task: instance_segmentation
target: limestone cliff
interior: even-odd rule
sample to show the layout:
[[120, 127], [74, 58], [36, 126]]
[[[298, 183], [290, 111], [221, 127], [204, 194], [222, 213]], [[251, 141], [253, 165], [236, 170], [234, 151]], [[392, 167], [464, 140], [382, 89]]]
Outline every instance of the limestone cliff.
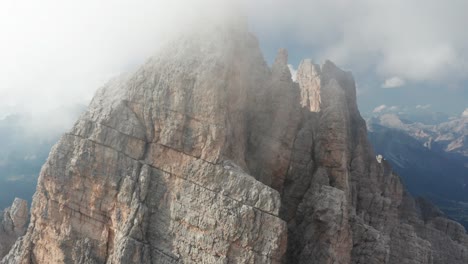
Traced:
[[7, 208], [1, 213], [0, 222], [0, 258], [3, 258], [8, 252], [17, 239], [17, 238], [25, 234], [29, 216], [28, 206], [26, 201], [18, 198], [15, 198], [11, 206]]
[[414, 200], [406, 194], [400, 180], [386, 163], [378, 163], [366, 138], [366, 126], [357, 109], [355, 86], [352, 75], [339, 69], [329, 61], [320, 66], [304, 59], [298, 70], [297, 83], [292, 81], [287, 65], [287, 52], [281, 49], [271, 69], [265, 63], [256, 40], [242, 24], [218, 26], [188, 34], [169, 44], [134, 73], [114, 79], [98, 91], [88, 110], [54, 148], [41, 172], [31, 214], [31, 221], [26, 235], [19, 239], [2, 263], [453, 263], [468, 263], [468, 238], [460, 225], [444, 218], [427, 204]]

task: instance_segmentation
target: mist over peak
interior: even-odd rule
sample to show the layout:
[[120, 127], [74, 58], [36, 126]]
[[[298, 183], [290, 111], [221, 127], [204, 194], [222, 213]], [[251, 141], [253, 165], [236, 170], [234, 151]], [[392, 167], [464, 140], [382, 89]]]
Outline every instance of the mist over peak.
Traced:
[[[417, 101], [415, 93], [404, 91], [418, 89], [420, 95], [424, 90], [431, 104], [442, 94], [449, 96], [456, 103], [448, 104], [442, 103], [449, 113], [459, 112], [466, 107], [459, 99], [468, 96], [466, 81], [468, 72], [466, 68], [468, 35], [462, 26], [468, 4], [463, 1], [450, 2], [428, 1], [395, 1], [388, 3], [365, 0], [349, 2], [337, 0], [247, 1], [220, 1], [208, 0], [186, 1], [155, 1], [135, 0], [66, 2], [54, 0], [36, 1], [29, 0], [18, 2], [6, 2], [0, 11], [0, 33], [7, 41], [0, 43], [0, 55], [2, 59], [0, 83], [0, 115], [22, 111], [33, 112], [50, 110], [65, 104], [82, 103], [87, 104], [98, 87], [111, 77], [133, 70], [175, 34], [199, 24], [208, 25], [242, 16], [248, 21], [250, 30], [258, 35], [261, 47], [266, 54], [267, 61], [272, 62], [279, 46], [289, 49], [291, 65], [299, 65], [301, 58], [310, 57], [317, 61], [332, 60], [342, 67], [354, 71], [359, 88], [360, 105], [365, 108], [374, 107], [372, 99], [392, 105], [398, 98], [412, 98], [413, 103]], [[399, 87], [398, 91], [380, 91], [382, 86]]]

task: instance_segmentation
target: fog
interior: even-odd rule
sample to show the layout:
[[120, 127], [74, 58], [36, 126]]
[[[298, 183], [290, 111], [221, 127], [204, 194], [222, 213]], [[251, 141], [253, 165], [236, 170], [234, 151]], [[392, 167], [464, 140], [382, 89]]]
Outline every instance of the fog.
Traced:
[[[430, 0], [397, 1], [363, 0], [347, 1], [343, 0], [235, 1], [179, 1], [108, 0], [92, 1], [27, 0], [23, 1], [2, 1], [0, 8], [0, 107], [0, 118], [10, 113], [24, 113], [41, 118], [61, 107], [88, 103], [96, 89], [112, 77], [135, 68], [156, 51], [159, 45], [181, 30], [188, 28], [196, 21], [218, 21], [239, 11], [248, 18], [251, 29], [260, 36], [260, 44], [275, 46], [277, 40], [287, 38], [291, 46], [300, 46], [304, 57], [311, 57], [318, 62], [328, 58], [345, 68], [377, 80], [380, 84], [369, 89], [395, 88], [406, 89], [409, 84], [428, 83], [445, 84], [449, 87], [466, 90], [468, 51], [468, 32], [464, 27], [466, 23], [465, 13], [468, 8], [468, 1], [455, 0], [450, 2]], [[438, 89], [445, 89], [444, 85], [437, 85]]]

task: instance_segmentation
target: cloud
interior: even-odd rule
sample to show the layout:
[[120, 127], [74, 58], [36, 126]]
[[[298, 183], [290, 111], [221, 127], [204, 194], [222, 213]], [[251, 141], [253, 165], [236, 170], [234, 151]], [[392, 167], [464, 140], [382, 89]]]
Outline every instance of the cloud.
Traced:
[[154, 53], [162, 43], [178, 32], [192, 25], [193, 21], [199, 19], [207, 20], [224, 18], [231, 12], [228, 7], [231, 3], [227, 1], [204, 0], [200, 1], [125, 0], [75, 1], [46, 0], [41, 1], [28, 0], [2, 2], [0, 10], [0, 57], [3, 61], [0, 65], [0, 117], [6, 113], [25, 112], [49, 112], [58, 107], [79, 103], [87, 104], [97, 89], [111, 78], [123, 72], [132, 71]]
[[451, 81], [466, 80], [468, 75], [468, 32], [464, 27], [468, 1], [416, 0], [412, 1], [338, 0], [274, 0], [240, 1], [216, 0], [173, 1], [153, 0], [95, 0], [72, 1], [48, 0], [39, 1], [27, 0], [23, 1], [4, 1], [0, 9], [0, 59], [0, 117], [16, 112], [34, 113], [42, 116], [63, 105], [87, 104], [97, 88], [111, 78], [123, 72], [133, 70], [157, 50], [161, 43], [180, 30], [191, 26], [193, 20], [200, 19], [206, 20], [223, 18], [242, 8], [249, 19], [252, 31], [259, 34], [263, 43], [270, 41], [276, 49], [286, 42], [305, 48], [301, 57], [310, 57], [317, 61], [331, 59], [339, 65], [365, 76], [374, 76], [381, 81], [392, 75], [408, 82], [419, 81]]
[[343, 0], [321, 0], [307, 1], [303, 0], [275, 1], [259, 0], [254, 2], [261, 14], [254, 16], [258, 28], [280, 36], [292, 36], [300, 40], [301, 45], [307, 45], [314, 48], [312, 56], [316, 59], [328, 58], [355, 71], [372, 71], [379, 76], [398, 76], [403, 79], [413, 81], [435, 80], [440, 81], [458, 79], [466, 80], [468, 73], [468, 33], [464, 28], [466, 13], [468, 9], [468, 1], [456, 1], [420, 0], [406, 1], [402, 0], [388, 1], [362, 0], [351, 1]]
[[288, 63], [288, 67], [290, 71], [292, 80], [295, 82], [296, 82], [297, 78], [297, 69], [295, 69], [293, 65], [289, 64]]
[[378, 106], [374, 108], [372, 112], [374, 113], [378, 113], [387, 112], [385, 113], [391, 112], [395, 112], [400, 110], [400, 107], [398, 106], [388, 106], [384, 104], [379, 106]]
[[386, 79], [384, 83], [382, 84], [382, 88], [397, 88], [405, 85], [405, 81], [402, 79], [398, 77], [391, 77], [393, 78]]
[[416, 109], [421, 109], [426, 110], [424, 109], [428, 109], [432, 106], [429, 104], [425, 104], [427, 105], [416, 105]]
[[10, 175], [12, 176], [8, 176], [5, 180], [8, 182], [11, 182], [24, 181], [26, 177], [24, 176], [26, 175]]
[[31, 155], [26, 155], [24, 158], [25, 162], [26, 161], [36, 160], [37, 158], [38, 157], [34, 154], [29, 154]]
[[468, 117], [468, 108], [466, 108], [461, 115], [463, 117]]
[[385, 105], [381, 105], [373, 109], [373, 113], [379, 113], [386, 109], [388, 107]]

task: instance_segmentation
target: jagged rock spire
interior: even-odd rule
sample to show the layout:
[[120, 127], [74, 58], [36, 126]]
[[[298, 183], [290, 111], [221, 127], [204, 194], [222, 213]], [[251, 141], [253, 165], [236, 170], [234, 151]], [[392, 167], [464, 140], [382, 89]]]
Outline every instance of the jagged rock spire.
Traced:
[[321, 77], [321, 71], [319, 66], [312, 63], [311, 59], [307, 59], [302, 61], [298, 68], [297, 72], [296, 79], [299, 84], [301, 91], [301, 106], [306, 108], [312, 112], [320, 112], [321, 96], [321, 88], [322, 84]]

